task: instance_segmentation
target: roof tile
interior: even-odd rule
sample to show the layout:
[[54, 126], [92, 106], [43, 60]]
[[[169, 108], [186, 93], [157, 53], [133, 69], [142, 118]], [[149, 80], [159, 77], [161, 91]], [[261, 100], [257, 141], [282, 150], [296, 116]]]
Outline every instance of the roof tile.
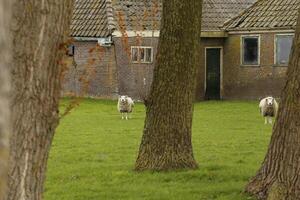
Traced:
[[300, 0], [259, 0], [254, 4], [243, 12], [238, 16], [229, 21], [230, 22], [225, 23], [224, 28], [227, 30], [244, 30], [267, 29], [288, 29], [295, 28], [298, 14], [298, 10], [300, 7]]
[[[107, 37], [113, 29], [140, 30], [159, 30], [162, 13], [162, 0], [75, 0], [75, 5], [71, 27], [71, 36], [76, 37]], [[232, 18], [253, 4], [257, 0], [204, 0], [203, 5], [203, 12], [202, 31], [221, 31], [220, 27], [224, 24], [224, 22]]]
[[73, 16], [71, 24], [71, 36], [74, 37], [107, 37], [110, 33], [108, 24], [108, 20], [106, 7], [107, 3], [105, 2], [108, 0], [75, 0], [74, 8], [73, 12]]

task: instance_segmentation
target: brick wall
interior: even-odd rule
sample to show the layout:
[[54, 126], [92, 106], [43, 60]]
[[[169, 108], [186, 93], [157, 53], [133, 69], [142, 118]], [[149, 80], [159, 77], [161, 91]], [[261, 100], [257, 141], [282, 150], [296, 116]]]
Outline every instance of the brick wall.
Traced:
[[[154, 62], [150, 64], [137, 64], [131, 63], [130, 58], [124, 47], [129, 46], [129, 50], [131, 46], [152, 46], [154, 49], [154, 56], [157, 52], [158, 38], [142, 38], [141, 45], [137, 44], [137, 38], [129, 38], [127, 45], [124, 45], [121, 38], [114, 38], [115, 49], [116, 47], [118, 74], [119, 90], [120, 94], [126, 94], [133, 97], [140, 99], [148, 93], [152, 82], [153, 71], [155, 62], [155, 56], [154, 57]], [[205, 38], [199, 46], [201, 49], [201, 56], [199, 65], [199, 71], [197, 81], [196, 100], [204, 100], [204, 75], [205, 71], [204, 54], [204, 48], [207, 46], [211, 47], [216, 46], [223, 46], [223, 39], [213, 39]], [[146, 85], [144, 85], [143, 79], [146, 78]]]
[[[65, 79], [63, 86], [63, 94], [66, 95], [75, 94], [83, 96], [95, 97], [102, 98], [116, 98], [118, 91], [117, 76], [115, 56], [115, 51], [114, 46], [108, 47], [101, 47], [99, 50], [90, 51], [95, 48], [98, 42], [89, 42], [86, 41], [82, 42], [75, 42], [75, 53], [74, 57], [68, 57], [69, 69], [66, 74]], [[84, 89], [83, 85], [78, 79], [83, 78], [90, 80], [87, 89], [88, 90]], [[86, 76], [89, 72], [91, 74], [90, 79]]]
[[224, 47], [224, 52], [223, 81], [224, 91], [223, 95], [224, 99], [258, 99], [269, 95], [279, 97], [285, 82], [286, 74], [287, 67], [282, 67], [274, 66], [274, 34], [270, 33], [266, 34], [260, 34], [261, 40], [261, 48], [260, 46], [261, 54], [260, 67], [246, 66], [241, 66], [241, 45], [240, 43], [241, 39], [241, 35], [231, 35], [225, 40]]
[[[136, 99], [143, 99], [149, 92], [152, 81], [154, 65], [155, 63], [155, 57], [157, 50], [158, 38], [141, 38], [140, 43], [137, 38], [133, 37], [129, 37], [126, 44], [122, 42], [122, 38], [114, 38], [114, 43], [116, 51], [116, 58], [118, 75], [118, 79], [119, 95], [128, 95]], [[154, 58], [153, 63], [148, 64], [136, 63], [132, 63], [130, 58], [129, 53], [131, 46], [148, 46], [153, 47], [153, 51]]]
[[[96, 42], [75, 42], [75, 56], [76, 68], [71, 64], [64, 85], [64, 94], [76, 93], [80, 95], [81, 85], [78, 81], [79, 77], [83, 75], [87, 68], [97, 70], [84, 96], [91, 96], [103, 98], [115, 98], [118, 94], [123, 95], [128, 95], [136, 99], [141, 99], [148, 94], [152, 81], [153, 72], [157, 50], [158, 38], [143, 38], [139, 40], [136, 38], [129, 38], [125, 45], [121, 38], [114, 38], [114, 45], [111, 47], [105, 47], [100, 59], [98, 54], [90, 53], [90, 49], [95, 48]], [[196, 100], [203, 100], [205, 93], [205, 47], [223, 47], [223, 84], [221, 90], [222, 99], [258, 99], [265, 96], [270, 95], [278, 97], [284, 85], [285, 81], [287, 67], [282, 67], [274, 66], [274, 34], [270, 33], [268, 34], [260, 34], [261, 38], [261, 64], [259, 67], [241, 66], [240, 60], [241, 58], [240, 39], [241, 35], [229, 35], [227, 39], [217, 38], [202, 38], [199, 47], [201, 50], [198, 76], [197, 81]], [[128, 52], [131, 46], [151, 46], [154, 50], [154, 62], [149, 64], [132, 63]], [[95, 59], [93, 65], [89, 64], [89, 60]]]

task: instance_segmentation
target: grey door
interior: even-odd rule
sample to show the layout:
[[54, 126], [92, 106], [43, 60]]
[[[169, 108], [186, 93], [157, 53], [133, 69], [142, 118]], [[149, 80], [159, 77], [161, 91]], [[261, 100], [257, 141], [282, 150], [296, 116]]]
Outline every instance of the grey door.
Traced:
[[221, 75], [220, 77], [221, 59], [221, 49], [219, 48], [209, 48], [207, 49], [206, 50], [206, 84], [205, 99], [208, 100], [219, 100], [220, 98], [220, 85], [221, 79], [220, 81]]

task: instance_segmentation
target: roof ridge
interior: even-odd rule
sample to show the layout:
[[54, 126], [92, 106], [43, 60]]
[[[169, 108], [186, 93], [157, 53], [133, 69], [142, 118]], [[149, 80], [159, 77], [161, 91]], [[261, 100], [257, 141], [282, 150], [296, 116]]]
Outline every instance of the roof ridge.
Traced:
[[112, 0], [105, 0], [106, 11], [108, 26], [108, 30], [112, 33], [116, 28], [116, 26], [114, 18], [114, 13], [113, 9]]

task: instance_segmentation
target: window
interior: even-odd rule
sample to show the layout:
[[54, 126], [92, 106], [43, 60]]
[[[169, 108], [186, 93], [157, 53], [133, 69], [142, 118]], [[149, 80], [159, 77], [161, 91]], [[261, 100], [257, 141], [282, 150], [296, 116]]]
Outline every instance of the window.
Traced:
[[132, 62], [138, 62], [138, 56], [139, 58], [138, 53], [138, 48], [132, 48], [131, 54], [132, 58]]
[[260, 46], [259, 36], [243, 36], [242, 39], [242, 65], [251, 65], [258, 66], [260, 63]]
[[145, 61], [145, 48], [139, 48], [140, 54], [140, 62], [144, 63]]
[[294, 36], [291, 34], [282, 34], [280, 35], [276, 35], [275, 40], [275, 65], [280, 65], [287, 66], [289, 61], [289, 56], [290, 54]]
[[152, 63], [153, 61], [153, 48], [151, 47], [137, 46], [139, 47], [131, 47], [131, 59], [133, 63]]
[[67, 55], [70, 56], [74, 56], [75, 52], [75, 47], [73, 44], [68, 46], [68, 50]]
[[151, 62], [152, 62], [153, 55], [152, 54], [152, 48], [146, 48], [146, 50], [145, 61], [150, 63]]

